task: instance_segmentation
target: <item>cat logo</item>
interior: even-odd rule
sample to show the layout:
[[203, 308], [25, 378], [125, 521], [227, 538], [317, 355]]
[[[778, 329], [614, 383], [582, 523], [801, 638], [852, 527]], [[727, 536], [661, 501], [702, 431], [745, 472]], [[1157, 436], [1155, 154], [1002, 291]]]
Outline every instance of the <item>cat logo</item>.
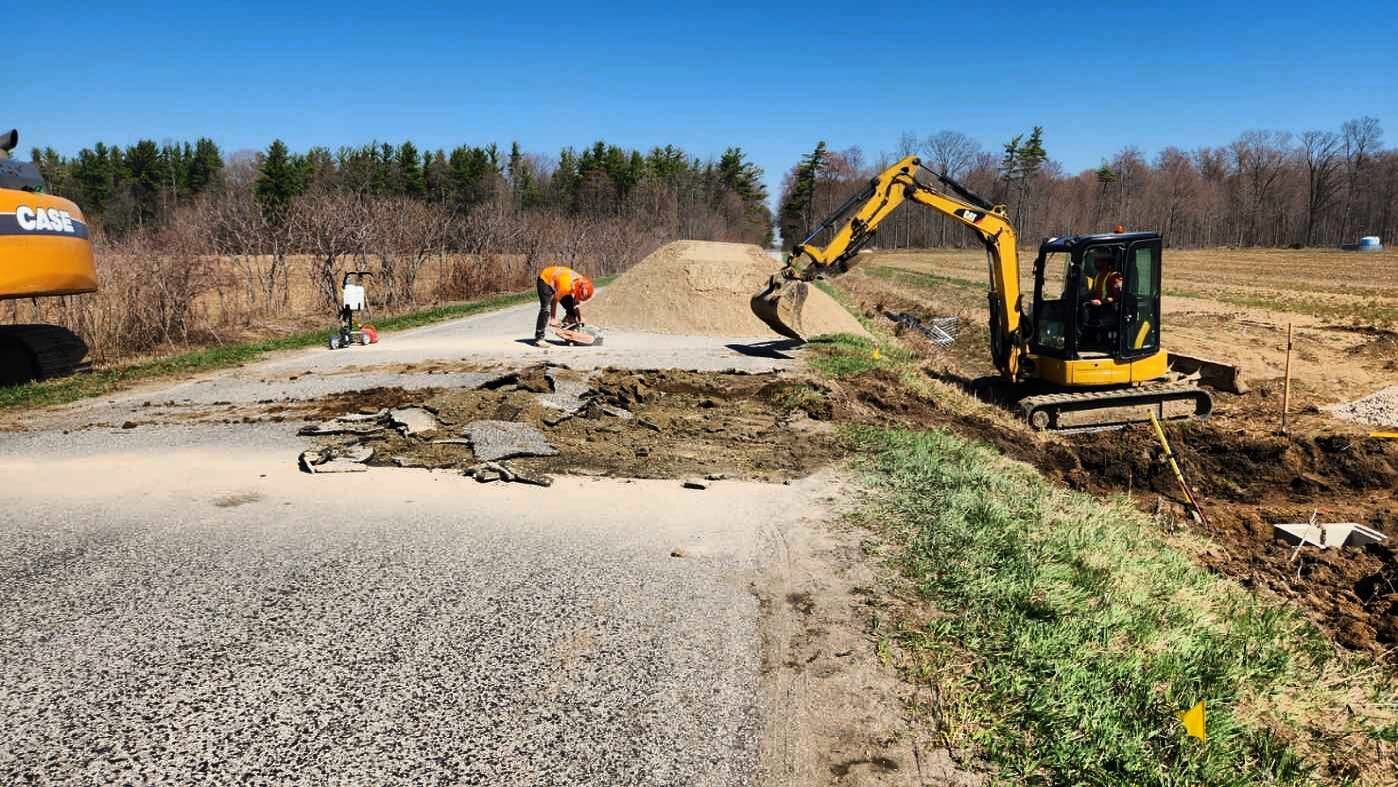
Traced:
[[35, 209], [25, 205], [18, 205], [14, 213], [17, 225], [22, 230], [29, 232], [56, 232], [68, 234], [79, 234], [69, 211], [54, 208], [43, 208]]

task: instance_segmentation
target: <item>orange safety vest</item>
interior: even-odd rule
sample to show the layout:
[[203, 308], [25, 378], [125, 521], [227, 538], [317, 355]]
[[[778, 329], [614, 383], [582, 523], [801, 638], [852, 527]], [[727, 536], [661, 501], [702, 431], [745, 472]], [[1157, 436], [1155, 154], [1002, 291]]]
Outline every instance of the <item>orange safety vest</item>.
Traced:
[[554, 300], [572, 294], [574, 282], [579, 278], [580, 274], [568, 267], [559, 265], [547, 267], [541, 271], [539, 278], [554, 289]]

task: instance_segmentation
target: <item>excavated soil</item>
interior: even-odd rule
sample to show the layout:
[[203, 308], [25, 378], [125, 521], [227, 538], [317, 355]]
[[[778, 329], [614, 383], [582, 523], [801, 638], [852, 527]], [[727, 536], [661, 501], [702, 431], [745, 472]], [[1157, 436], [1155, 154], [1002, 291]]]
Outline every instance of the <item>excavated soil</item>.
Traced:
[[[837, 457], [841, 450], [830, 426], [794, 404], [796, 392], [811, 391], [810, 382], [782, 374], [702, 373], [672, 370], [642, 372], [608, 369], [593, 375], [536, 365], [493, 387], [407, 391], [384, 388], [322, 399], [310, 408], [310, 415], [326, 418], [415, 405], [434, 411], [441, 427], [434, 432], [406, 437], [389, 428], [369, 437], [349, 439], [376, 450], [369, 464], [465, 470], [478, 462], [461, 433], [468, 423], [481, 420], [519, 422], [538, 427], [558, 452], [557, 456], [510, 459], [508, 467], [530, 476], [560, 473], [639, 478], [731, 478], [781, 482], [807, 475]], [[556, 390], [575, 385], [581, 390], [576, 414], [544, 405], [542, 398]], [[331, 443], [344, 443], [346, 438], [331, 438]]]
[[[771, 334], [770, 329], [753, 315], [749, 307], [750, 296], [761, 290], [779, 265], [756, 245], [700, 241], [677, 241], [664, 246], [640, 262], [599, 293], [593, 303], [585, 307], [586, 320], [601, 327], [670, 334], [735, 336], [759, 336]], [[803, 308], [803, 326], [810, 335], [841, 332], [867, 335], [864, 327], [826, 293], [812, 288]]]
[[[985, 403], [960, 413], [917, 396], [891, 374], [878, 370], [843, 381], [831, 397], [838, 401], [836, 417], [883, 418], [895, 423], [946, 428], [993, 444], [1002, 453], [1038, 467], [1047, 476], [1074, 488], [1101, 494], [1128, 493], [1143, 510], [1157, 515], [1166, 528], [1184, 528], [1207, 535], [1210, 544], [1195, 556], [1200, 563], [1249, 587], [1262, 587], [1296, 604], [1310, 619], [1345, 647], [1397, 655], [1398, 649], [1398, 441], [1369, 437], [1366, 429], [1345, 425], [1314, 405], [1293, 414], [1289, 435], [1277, 434], [1281, 387], [1277, 380], [1258, 381], [1246, 396], [1215, 392], [1216, 414], [1206, 421], [1168, 426], [1171, 443], [1209, 518], [1208, 527], [1186, 518], [1183, 497], [1153, 434], [1148, 428], [1051, 436], [1038, 434], [1004, 415], [1010, 411]], [[953, 345], [938, 348], [911, 331], [902, 331], [902, 341], [918, 353], [926, 376], [990, 400], [997, 388], [983, 385], [989, 369], [985, 327], [973, 317], [963, 319]], [[1339, 550], [1301, 549], [1275, 539], [1272, 524], [1305, 522], [1315, 513], [1321, 522], [1358, 522], [1390, 536], [1387, 544]], [[880, 319], [889, 310], [907, 310], [925, 319], [936, 316], [919, 303], [863, 279], [852, 288], [869, 318]], [[1381, 353], [1391, 345], [1393, 333], [1373, 330], [1370, 350]], [[1298, 381], [1292, 393], [1307, 389]]]
[[1250, 587], [1263, 587], [1297, 604], [1311, 620], [1343, 646], [1378, 652], [1398, 646], [1398, 553], [1391, 544], [1341, 550], [1297, 549], [1274, 538], [1272, 523], [1305, 522], [1317, 510], [1321, 521], [1353, 521], [1394, 536], [1398, 515], [1398, 443], [1348, 435], [1283, 437], [1242, 431], [1224, 422], [1208, 421], [1170, 427], [1171, 443], [1210, 521], [1207, 528], [1187, 520], [1180, 490], [1152, 433], [1141, 428], [1102, 433], [1044, 436], [995, 416], [988, 407], [978, 412], [957, 412], [916, 395], [890, 371], [876, 370], [841, 381], [830, 393], [837, 419], [858, 419], [929, 428], [945, 428], [995, 446], [1001, 453], [1038, 467], [1045, 475], [1070, 487], [1099, 494], [1128, 493], [1141, 508], [1157, 515], [1167, 528], [1191, 528], [1208, 536], [1212, 544], [1196, 557], [1201, 563]]

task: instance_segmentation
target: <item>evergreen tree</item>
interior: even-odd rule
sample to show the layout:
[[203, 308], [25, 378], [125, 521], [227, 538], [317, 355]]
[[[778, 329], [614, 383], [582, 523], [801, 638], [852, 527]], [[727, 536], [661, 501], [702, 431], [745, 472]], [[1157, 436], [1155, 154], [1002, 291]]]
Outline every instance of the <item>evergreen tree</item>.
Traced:
[[135, 218], [138, 224], [150, 224], [160, 214], [162, 187], [166, 180], [167, 162], [154, 142], [150, 140], [140, 140], [128, 149], [124, 158], [126, 185], [135, 210]]
[[302, 173], [290, 154], [287, 147], [280, 139], [275, 139], [260, 161], [259, 172], [256, 182], [255, 192], [258, 203], [275, 221], [279, 221], [295, 196], [302, 191]]
[[789, 249], [805, 237], [814, 222], [812, 211], [817, 179], [826, 162], [828, 154], [826, 144], [822, 139], [810, 154], [803, 156], [794, 173], [793, 182], [780, 209], [780, 220], [784, 246]]
[[325, 192], [335, 189], [339, 181], [339, 176], [335, 158], [327, 148], [317, 146], [311, 148], [301, 159], [303, 165], [301, 169], [303, 174], [302, 185], [302, 191]]
[[1016, 196], [1016, 218], [1019, 223], [1027, 224], [1031, 207], [1029, 203], [1029, 187], [1039, 174], [1047, 158], [1047, 154], [1042, 144], [1043, 127], [1035, 126], [1026, 140], [1023, 134], [1017, 135], [1004, 145], [1004, 154], [1001, 161], [1000, 172], [1006, 197], [1012, 194]]
[[79, 152], [74, 174], [79, 194], [79, 203], [87, 213], [99, 216], [105, 209], [113, 194], [115, 175], [113, 164], [109, 155], [109, 148], [103, 143], [97, 142], [92, 150], [85, 148]]
[[431, 201], [442, 202], [448, 200], [450, 188], [450, 172], [444, 150], [438, 149], [430, 157], [424, 156], [425, 162], [423, 169], [425, 194]]
[[417, 149], [411, 141], [405, 141], [398, 149], [396, 155], [397, 176], [398, 184], [402, 193], [408, 196], [419, 197], [425, 193], [426, 187]]
[[31, 161], [39, 170], [45, 182], [45, 192], [67, 197], [74, 197], [77, 193], [77, 185], [74, 178], [73, 168], [51, 147], [47, 147], [42, 150], [34, 148], [31, 154]]
[[572, 208], [580, 174], [580, 160], [572, 148], [564, 148], [559, 155], [558, 165], [553, 175], [550, 183], [554, 204], [563, 208]]
[[396, 193], [401, 193], [402, 190], [398, 181], [394, 147], [387, 143], [382, 143], [377, 149], [373, 157], [373, 175], [370, 187], [372, 193], [381, 195]]
[[448, 161], [449, 190], [451, 202], [460, 209], [466, 209], [486, 200], [493, 190], [493, 180], [498, 174], [496, 167], [498, 156], [492, 148], [484, 148], [460, 146], [453, 150]]
[[525, 206], [530, 200], [530, 193], [534, 191], [532, 173], [522, 153], [519, 143], [516, 141], [512, 143], [507, 166], [507, 176], [511, 186], [513, 201], [516, 206]]
[[689, 171], [690, 165], [683, 150], [668, 145], [663, 148], [657, 147], [653, 148], [647, 157], [646, 161], [647, 171], [654, 177], [664, 180], [672, 180]]
[[767, 198], [767, 192], [762, 180], [763, 171], [755, 164], [746, 160], [742, 149], [737, 146], [726, 149], [719, 161], [718, 168], [719, 177], [724, 185], [748, 203], [763, 203]]
[[190, 192], [197, 194], [218, 186], [221, 182], [224, 163], [221, 152], [216, 144], [209, 138], [201, 138], [196, 142], [188, 168], [187, 184]]

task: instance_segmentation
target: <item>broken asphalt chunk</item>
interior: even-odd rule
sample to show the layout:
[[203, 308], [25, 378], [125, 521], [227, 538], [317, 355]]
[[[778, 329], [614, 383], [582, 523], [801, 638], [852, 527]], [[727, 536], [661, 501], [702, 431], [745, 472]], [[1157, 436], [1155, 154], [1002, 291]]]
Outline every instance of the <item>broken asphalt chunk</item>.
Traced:
[[342, 415], [334, 420], [347, 423], [372, 422], [377, 422], [390, 412], [386, 408], [382, 408], [377, 411], [372, 413], [358, 413]]
[[545, 487], [551, 486], [553, 482], [552, 477], [546, 475], [532, 476], [521, 473], [506, 464], [488, 461], [476, 464], [463, 471], [463, 475], [475, 478], [478, 482], [487, 483], [498, 480], [506, 482], [512, 482]]
[[429, 409], [419, 406], [397, 408], [387, 411], [387, 416], [389, 420], [399, 432], [405, 435], [412, 435], [436, 430], [440, 427], [436, 417]]
[[348, 447], [332, 447], [306, 450], [301, 453], [298, 460], [300, 466], [303, 471], [315, 474], [353, 472], [364, 472], [368, 469], [365, 464], [374, 454], [374, 448], [362, 446], [350, 446]]
[[550, 444], [541, 430], [531, 424], [508, 421], [483, 420], [468, 423], [462, 433], [471, 441], [472, 449], [478, 460], [485, 461], [534, 456], [554, 456], [559, 452]]
[[553, 389], [553, 380], [547, 373], [548, 365], [535, 365], [522, 370], [508, 372], [499, 376], [488, 380], [480, 384], [478, 388], [488, 390], [516, 389], [539, 393], [551, 393]]
[[365, 436], [379, 433], [383, 431], [383, 427], [371, 422], [356, 423], [352, 422], [346, 422], [338, 420], [313, 424], [308, 424], [300, 429], [297, 434], [303, 436], [338, 435], [354, 435]]
[[536, 398], [542, 406], [552, 409], [561, 410], [568, 414], [575, 413], [584, 406], [586, 395], [591, 391], [587, 380], [569, 379], [559, 376], [552, 368], [545, 372], [553, 392], [537, 394]]

